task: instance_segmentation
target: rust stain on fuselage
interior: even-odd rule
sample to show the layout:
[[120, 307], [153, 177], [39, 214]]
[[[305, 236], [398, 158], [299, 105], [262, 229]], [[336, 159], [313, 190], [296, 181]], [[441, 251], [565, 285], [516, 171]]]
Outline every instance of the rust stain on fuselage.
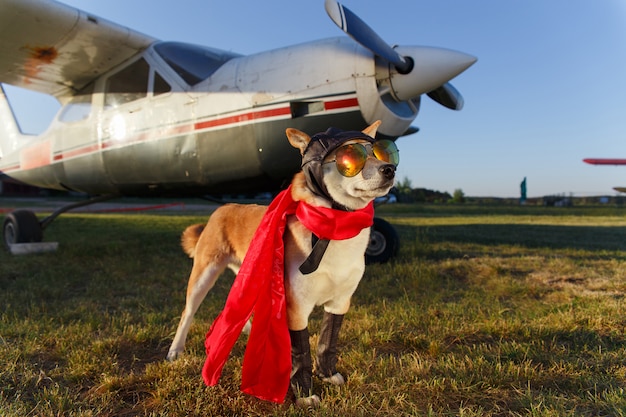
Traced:
[[24, 64], [25, 76], [25, 82], [29, 83], [31, 79], [36, 78], [43, 65], [52, 64], [59, 54], [58, 50], [53, 46], [40, 46], [36, 47], [26, 46], [25, 49], [29, 51], [29, 56]]
[[31, 52], [31, 58], [35, 61], [43, 63], [50, 64], [58, 57], [58, 50], [53, 46], [48, 47], [42, 47], [28, 48]]

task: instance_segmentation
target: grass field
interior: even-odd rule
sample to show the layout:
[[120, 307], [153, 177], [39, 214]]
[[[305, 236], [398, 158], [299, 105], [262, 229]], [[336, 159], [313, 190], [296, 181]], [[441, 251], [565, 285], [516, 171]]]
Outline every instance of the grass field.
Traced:
[[[399, 256], [390, 264], [369, 266], [344, 323], [339, 366], [349, 381], [343, 388], [315, 385], [323, 406], [315, 411], [296, 409], [290, 399], [283, 406], [266, 403], [238, 392], [245, 338], [240, 339], [217, 387], [206, 388], [201, 379], [204, 334], [221, 308], [233, 277], [226, 274], [202, 305], [188, 339], [187, 353], [173, 364], [164, 361], [183, 306], [186, 281], [192, 262], [179, 250], [179, 233], [189, 224], [206, 220], [207, 214], [186, 212], [151, 214], [64, 214], [46, 230], [46, 240], [61, 242], [58, 252], [20, 258], [0, 252], [0, 416], [399, 416], [422, 415], [499, 416], [570, 416], [626, 415], [626, 210], [617, 208], [572, 208], [392, 205], [379, 208], [378, 214], [395, 225], [402, 240]], [[317, 310], [310, 325], [314, 347], [321, 317]]]

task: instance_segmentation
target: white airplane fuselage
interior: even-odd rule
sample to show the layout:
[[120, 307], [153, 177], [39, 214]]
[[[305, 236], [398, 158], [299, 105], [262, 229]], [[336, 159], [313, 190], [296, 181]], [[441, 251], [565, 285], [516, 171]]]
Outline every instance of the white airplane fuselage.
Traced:
[[386, 45], [353, 14], [333, 0], [324, 2], [328, 14], [350, 37], [329, 38], [245, 56], [206, 47], [173, 42], [164, 42], [53, 0], [0, 0], [0, 82], [54, 95], [63, 106], [47, 131], [35, 138], [20, 134], [4, 93], [0, 88], [0, 175], [40, 187], [98, 194], [223, 193], [276, 190], [299, 170], [300, 157], [285, 138], [285, 129], [291, 127], [312, 134], [334, 127], [356, 131], [381, 119], [380, 136], [393, 139], [416, 130], [410, 126], [417, 115], [423, 93], [446, 107], [458, 110], [464, 105], [461, 95], [448, 82], [477, 61], [473, 56], [441, 48]]
[[[420, 99], [405, 107], [401, 116], [382, 103], [376, 77], [384, 78], [389, 69], [384, 66], [377, 67], [371, 53], [348, 38], [333, 38], [248, 56], [235, 57], [223, 64], [210, 77], [190, 87], [177, 71], [166, 63], [154, 46], [96, 80], [91, 94], [79, 95], [64, 105], [47, 131], [38, 137], [29, 139], [30, 144], [7, 154], [0, 161], [0, 171], [20, 181], [45, 188], [80, 191], [95, 194], [107, 193], [140, 194], [168, 192], [230, 192], [237, 190], [275, 188], [299, 170], [299, 155], [288, 143], [284, 133], [286, 128], [293, 127], [314, 134], [331, 126], [356, 130], [376, 119], [383, 119], [383, 134], [395, 138], [406, 131], [417, 114]], [[124, 78], [125, 71], [131, 73], [144, 71], [148, 88], [134, 97], [114, 100], [116, 77]]]

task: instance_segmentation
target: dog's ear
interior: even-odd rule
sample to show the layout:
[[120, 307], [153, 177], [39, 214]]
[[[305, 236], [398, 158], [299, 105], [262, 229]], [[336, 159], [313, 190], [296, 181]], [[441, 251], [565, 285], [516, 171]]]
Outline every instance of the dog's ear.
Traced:
[[292, 146], [300, 150], [301, 155], [303, 155], [310, 141], [310, 137], [305, 133], [293, 128], [286, 128], [286, 134], [289, 141]]
[[379, 120], [377, 120], [369, 126], [361, 132], [373, 138], [377, 137], [376, 136], [377, 130], [379, 126], [383, 123]]

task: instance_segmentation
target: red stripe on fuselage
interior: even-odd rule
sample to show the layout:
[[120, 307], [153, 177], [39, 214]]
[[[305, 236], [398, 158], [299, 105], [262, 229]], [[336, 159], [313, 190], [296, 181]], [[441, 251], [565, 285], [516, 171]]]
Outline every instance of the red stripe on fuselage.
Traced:
[[[201, 130], [279, 117], [291, 116], [291, 106], [281, 107], [255, 111], [170, 127], [158, 127], [148, 131], [142, 132], [128, 138], [117, 140], [111, 138], [103, 140], [100, 144], [93, 143], [69, 150], [57, 151], [50, 161], [49, 140], [47, 149], [41, 149], [41, 142], [27, 149], [34, 154], [25, 165], [24, 161], [19, 165], [14, 165], [4, 168], [2, 172], [7, 172], [33, 168], [48, 165], [52, 162], [57, 162], [98, 152], [106, 149], [110, 149], [150, 140], [156, 140]], [[346, 109], [359, 106], [357, 98], [348, 98], [324, 102], [324, 107], [326, 111]], [[36, 152], [35, 147], [39, 148]]]
[[325, 102], [324, 105], [325, 110], [333, 110], [346, 108], [351, 107], [359, 106], [357, 98], [348, 98], [350, 99], [345, 99]]
[[233, 124], [273, 117], [291, 115], [291, 108], [289, 107], [257, 111], [228, 117], [200, 122], [194, 124], [194, 130], [200, 130], [208, 128]]
[[100, 148], [98, 144], [92, 144], [86, 146], [75, 149], [68, 151], [64, 151], [60, 153], [55, 154], [53, 158], [55, 162], [60, 160], [67, 159], [89, 153], [95, 152], [99, 150]]

